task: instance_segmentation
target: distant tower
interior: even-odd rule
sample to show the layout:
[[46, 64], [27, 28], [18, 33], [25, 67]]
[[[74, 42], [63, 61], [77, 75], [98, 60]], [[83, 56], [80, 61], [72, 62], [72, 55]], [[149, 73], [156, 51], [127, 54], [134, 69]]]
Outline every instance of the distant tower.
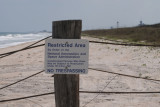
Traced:
[[140, 25], [144, 24], [142, 23], [144, 22], [140, 21]]
[[119, 28], [119, 22], [117, 20], [117, 28]]
[[141, 19], [139, 26], [143, 26], [144, 24]]

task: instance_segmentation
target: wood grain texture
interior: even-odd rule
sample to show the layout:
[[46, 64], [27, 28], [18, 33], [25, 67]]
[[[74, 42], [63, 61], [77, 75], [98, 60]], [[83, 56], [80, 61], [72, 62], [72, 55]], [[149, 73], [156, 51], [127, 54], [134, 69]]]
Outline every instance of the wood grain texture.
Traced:
[[[56, 107], [79, 107], [79, 74], [74, 75], [72, 74], [56, 74], [54, 78], [55, 96]], [[66, 39], [80, 39], [81, 37], [82, 21], [80, 20], [66, 20], [64, 21], [57, 21], [53, 22], [52, 27], [52, 36], [53, 38]]]

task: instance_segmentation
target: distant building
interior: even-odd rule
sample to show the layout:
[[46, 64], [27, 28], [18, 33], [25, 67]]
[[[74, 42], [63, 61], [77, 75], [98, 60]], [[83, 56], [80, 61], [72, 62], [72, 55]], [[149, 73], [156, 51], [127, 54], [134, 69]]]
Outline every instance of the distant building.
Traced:
[[144, 24], [141, 20], [139, 26], [143, 26]]
[[117, 21], [117, 28], [119, 28], [119, 21]]
[[46, 30], [41, 30], [43, 31], [39, 31], [42, 32], [49, 32]]

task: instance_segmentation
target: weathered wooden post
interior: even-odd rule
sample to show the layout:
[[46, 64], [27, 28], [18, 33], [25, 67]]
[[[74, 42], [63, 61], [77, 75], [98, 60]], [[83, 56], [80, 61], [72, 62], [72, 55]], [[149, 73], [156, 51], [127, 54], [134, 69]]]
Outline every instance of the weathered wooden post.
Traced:
[[[54, 78], [55, 96], [56, 107], [79, 107], [79, 74], [55, 74]], [[53, 38], [62, 39], [79, 39], [81, 38], [81, 34], [82, 22], [81, 20], [67, 20], [65, 21], [54, 21], [52, 24], [52, 36]]]

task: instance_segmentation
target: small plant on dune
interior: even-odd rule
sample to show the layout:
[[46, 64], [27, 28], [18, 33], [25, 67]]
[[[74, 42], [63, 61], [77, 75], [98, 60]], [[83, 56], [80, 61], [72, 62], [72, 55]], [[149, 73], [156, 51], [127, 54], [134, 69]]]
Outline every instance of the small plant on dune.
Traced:
[[142, 66], [148, 66], [146, 64], [142, 64]]
[[116, 53], [119, 49], [115, 49]]
[[137, 49], [132, 50], [135, 52], [139, 50]]
[[143, 77], [146, 79], [147, 79], [151, 78], [148, 76]]
[[139, 77], [142, 77], [142, 75], [143, 74], [139, 73]]
[[107, 47], [107, 49], [110, 49], [110, 47]]

